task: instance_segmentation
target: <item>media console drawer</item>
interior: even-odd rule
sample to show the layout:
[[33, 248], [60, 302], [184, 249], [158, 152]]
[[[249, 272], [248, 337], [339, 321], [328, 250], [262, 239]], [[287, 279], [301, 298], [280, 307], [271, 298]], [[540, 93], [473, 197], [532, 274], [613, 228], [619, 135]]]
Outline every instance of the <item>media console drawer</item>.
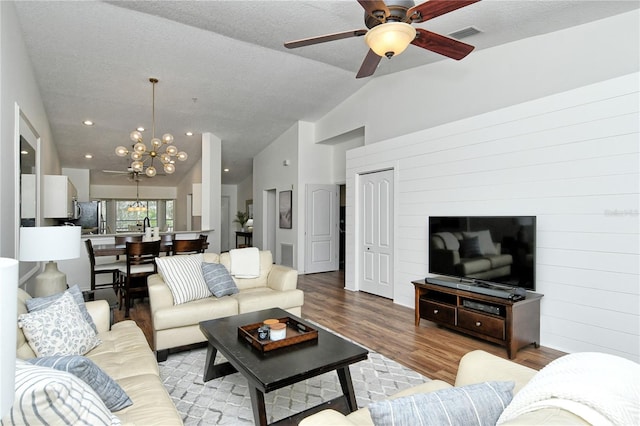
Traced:
[[419, 326], [421, 318], [475, 337], [495, 343], [506, 347], [509, 358], [514, 358], [519, 349], [531, 344], [538, 348], [540, 336], [540, 301], [543, 295], [538, 293], [528, 292], [525, 298], [517, 301], [476, 293], [471, 291], [428, 283], [423, 280], [412, 281], [415, 288], [415, 326]]
[[499, 339], [505, 340], [505, 323], [504, 319], [467, 310], [460, 308], [458, 311], [458, 326], [466, 329]]
[[434, 322], [455, 325], [456, 315], [456, 311], [455, 306], [450, 306], [435, 302], [420, 300], [420, 311], [424, 313], [424, 318], [430, 320]]

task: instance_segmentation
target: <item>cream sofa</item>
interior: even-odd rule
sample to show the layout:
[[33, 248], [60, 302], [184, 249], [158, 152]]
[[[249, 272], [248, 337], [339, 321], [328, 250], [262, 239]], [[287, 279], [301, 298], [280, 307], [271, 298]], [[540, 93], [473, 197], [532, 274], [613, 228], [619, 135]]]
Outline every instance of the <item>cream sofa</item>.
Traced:
[[[247, 279], [233, 278], [240, 293], [220, 298], [213, 296], [176, 305], [170, 289], [160, 274], [151, 275], [147, 280], [155, 348], [158, 361], [166, 360], [169, 349], [203, 342], [207, 340], [198, 327], [201, 321], [276, 307], [281, 308], [297, 316], [301, 316], [301, 310], [304, 300], [304, 293], [297, 288], [297, 271], [285, 266], [273, 264], [271, 251], [260, 251], [260, 274], [258, 278]], [[203, 261], [209, 263], [221, 263], [230, 271], [230, 253], [203, 253]]]
[[[134, 322], [129, 320], [117, 323], [110, 327], [110, 308], [106, 300], [86, 302], [86, 307], [96, 326], [101, 344], [93, 349], [85, 355], [89, 358], [121, 386], [134, 404], [114, 413], [123, 424], [144, 425], [182, 425], [183, 423], [159, 376], [159, 370], [154, 356], [141, 329]], [[17, 327], [17, 358], [26, 359], [35, 358], [35, 354], [29, 345], [21, 328]], [[26, 301], [32, 296], [18, 288], [18, 315], [27, 313]]]
[[[514, 398], [504, 411], [511, 410], [509, 420], [498, 424], [511, 425], [519, 424], [534, 425], [578, 425], [591, 424], [574, 413], [578, 412], [589, 418], [603, 416], [600, 424], [640, 424], [640, 395], [638, 383], [640, 379], [640, 367], [637, 363], [611, 355], [593, 353], [573, 354], [556, 360], [552, 374], [545, 374], [543, 379], [540, 372], [477, 349], [464, 355], [460, 361], [455, 382], [456, 387], [491, 381], [515, 381]], [[335, 426], [374, 425], [369, 409], [364, 407], [346, 416], [334, 410], [325, 410], [304, 419], [299, 426]], [[433, 380], [397, 393], [388, 399], [451, 388], [450, 384], [440, 380]], [[532, 411], [522, 408], [523, 402], [536, 396], [537, 390], [551, 382], [556, 384], [552, 391], [545, 389], [538, 406], [530, 405]], [[578, 402], [579, 396], [584, 399], [583, 393], [587, 393], [591, 400]], [[515, 399], [521, 391], [519, 402]], [[584, 388], [591, 389], [581, 393]]]

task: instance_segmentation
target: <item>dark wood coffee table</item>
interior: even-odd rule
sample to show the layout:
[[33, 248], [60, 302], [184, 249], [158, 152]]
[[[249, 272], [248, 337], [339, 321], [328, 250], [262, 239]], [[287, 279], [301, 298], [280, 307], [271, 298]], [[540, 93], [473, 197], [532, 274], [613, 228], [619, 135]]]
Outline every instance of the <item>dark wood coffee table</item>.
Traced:
[[[200, 322], [200, 328], [209, 341], [203, 381], [207, 381], [233, 373], [239, 372], [248, 380], [255, 425], [267, 425], [267, 419], [264, 398], [264, 394], [331, 371], [336, 370], [344, 395], [307, 410], [302, 413], [278, 421], [277, 424], [296, 424], [305, 417], [326, 408], [332, 408], [347, 414], [357, 409], [356, 401], [350, 373], [349, 365], [366, 359], [368, 355], [367, 350], [317, 326], [311, 324], [279, 308], [254, 312]], [[261, 322], [268, 318], [282, 318], [287, 316], [318, 329], [318, 339], [300, 343], [263, 353], [253, 347], [246, 341], [238, 337], [238, 327]], [[229, 361], [215, 365], [217, 350]]]

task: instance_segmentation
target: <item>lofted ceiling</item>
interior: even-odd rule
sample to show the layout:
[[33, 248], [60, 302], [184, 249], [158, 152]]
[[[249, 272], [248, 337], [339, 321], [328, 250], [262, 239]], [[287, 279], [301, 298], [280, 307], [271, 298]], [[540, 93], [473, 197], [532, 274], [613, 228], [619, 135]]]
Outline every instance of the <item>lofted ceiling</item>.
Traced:
[[[328, 1], [19, 1], [15, 4], [62, 166], [91, 169], [91, 184], [127, 184], [126, 175], [105, 173], [101, 170], [127, 170], [128, 160], [114, 155], [116, 145], [131, 145], [128, 134], [138, 126], [147, 127], [144, 138], [148, 142], [151, 126], [151, 85], [148, 77], [156, 77], [156, 134], [173, 133], [177, 147], [190, 155], [186, 163], [178, 162], [176, 174], [145, 179], [144, 185], [176, 185], [201, 157], [201, 132], [211, 132], [222, 139], [222, 167], [230, 170], [222, 175], [223, 184], [238, 184], [252, 172], [252, 158], [297, 121], [316, 121], [374, 78], [449, 58], [412, 46], [392, 60], [383, 59], [373, 78], [354, 78], [368, 49], [362, 37], [342, 40], [290, 50], [283, 47], [283, 42], [313, 36], [364, 28], [364, 11], [356, 0]], [[415, 26], [445, 35], [473, 26], [482, 32], [464, 39], [478, 50], [612, 16], [640, 7], [638, 1], [566, 1], [484, 0]], [[96, 122], [91, 128], [81, 124], [86, 118]], [[92, 159], [85, 159], [86, 152], [94, 155]]]

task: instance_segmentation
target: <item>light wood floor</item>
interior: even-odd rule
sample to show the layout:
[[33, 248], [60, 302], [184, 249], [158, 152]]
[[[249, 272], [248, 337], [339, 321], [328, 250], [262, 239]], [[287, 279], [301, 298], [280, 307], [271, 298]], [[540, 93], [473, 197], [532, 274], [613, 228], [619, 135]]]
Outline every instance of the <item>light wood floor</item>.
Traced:
[[[390, 300], [362, 292], [345, 291], [343, 271], [298, 276], [298, 287], [305, 292], [305, 301], [302, 311], [303, 317], [317, 322], [432, 379], [440, 379], [453, 384], [460, 358], [470, 350], [481, 349], [507, 359], [506, 349], [435, 325], [425, 320], [421, 321], [419, 327], [414, 327], [414, 310], [395, 304]], [[535, 348], [531, 345], [520, 350], [513, 361], [535, 369], [541, 368], [565, 353], [552, 349], [543, 347]], [[129, 316], [142, 328], [151, 343], [152, 336], [149, 306], [147, 300], [137, 301]], [[121, 321], [124, 316], [124, 310], [116, 312], [115, 321]]]

